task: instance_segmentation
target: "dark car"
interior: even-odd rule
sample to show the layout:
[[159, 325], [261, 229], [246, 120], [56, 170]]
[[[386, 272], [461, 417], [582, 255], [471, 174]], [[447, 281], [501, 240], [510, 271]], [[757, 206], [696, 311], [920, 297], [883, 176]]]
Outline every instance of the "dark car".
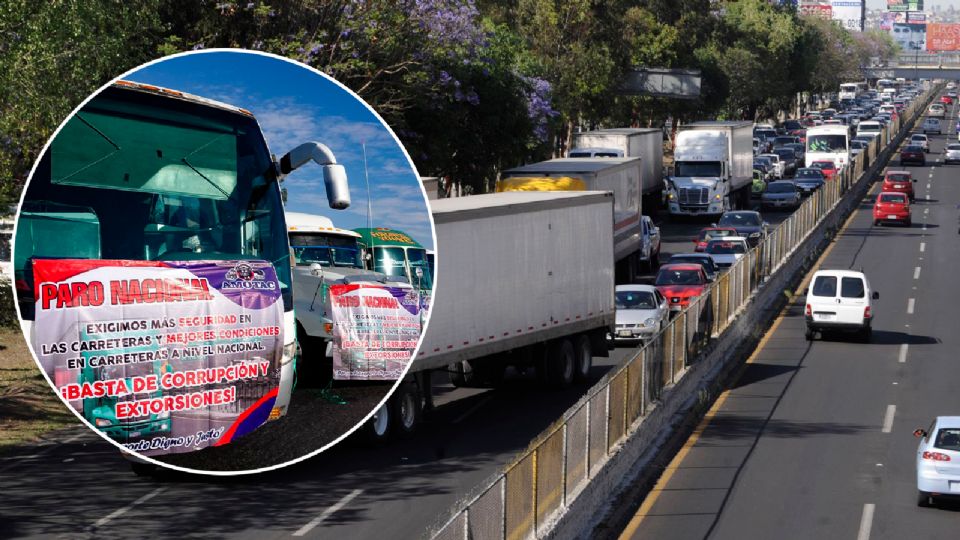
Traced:
[[798, 137], [790, 135], [785, 135], [783, 136], [779, 136], [774, 139], [773, 144], [775, 149], [782, 147], [788, 144], [800, 142], [799, 141]]
[[779, 156], [781, 161], [784, 162], [784, 177], [791, 176], [796, 172], [798, 159], [794, 150], [789, 148], [775, 148], [773, 152]]
[[788, 133], [792, 135], [794, 131], [801, 130], [805, 129], [799, 120], [788, 120], [783, 123], [784, 130]]
[[803, 163], [805, 155], [805, 145], [802, 143], [791, 143], [783, 147], [793, 149], [797, 157], [798, 167]]
[[825, 178], [822, 170], [815, 168], [801, 168], [795, 173], [794, 181], [803, 196], [811, 194], [822, 186], [825, 182]]
[[771, 159], [767, 157], [758, 156], [754, 158], [753, 169], [761, 170], [764, 174], [766, 179], [771, 179], [775, 176], [775, 172], [773, 163]]
[[716, 225], [718, 227], [731, 227], [737, 231], [737, 235], [747, 238], [748, 243], [751, 247], [755, 246], [766, 236], [769, 224], [763, 220], [759, 212], [755, 211], [730, 211], [723, 214]]
[[926, 165], [925, 152], [921, 146], [910, 145], [912, 146], [907, 146], [902, 149], [900, 155], [900, 164], [913, 163], [917, 163], [921, 165]]
[[700, 264], [703, 268], [708, 280], [712, 282], [716, 279], [719, 270], [711, 255], [704, 253], [690, 253], [688, 254], [678, 254], [674, 255], [669, 259], [668, 264], [683, 263], [691, 263]]

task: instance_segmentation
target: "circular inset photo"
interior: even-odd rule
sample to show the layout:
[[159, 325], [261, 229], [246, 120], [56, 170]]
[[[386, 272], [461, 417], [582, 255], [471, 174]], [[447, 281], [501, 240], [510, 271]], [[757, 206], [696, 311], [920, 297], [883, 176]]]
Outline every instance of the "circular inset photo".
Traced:
[[213, 50], [170, 56], [128, 72], [90, 97], [63, 123], [46, 146], [29, 179], [16, 218], [13, 252], [15, 287], [23, 330], [39, 366], [56, 393], [89, 427], [117, 445], [139, 473], [160, 465], [190, 472], [232, 474], [257, 472], [306, 459], [359, 428], [371, 439], [386, 437], [394, 404], [387, 398], [405, 377], [426, 324], [433, 287], [433, 229], [426, 198], [411, 160], [383, 119], [353, 93], [326, 75], [282, 57], [242, 50]]

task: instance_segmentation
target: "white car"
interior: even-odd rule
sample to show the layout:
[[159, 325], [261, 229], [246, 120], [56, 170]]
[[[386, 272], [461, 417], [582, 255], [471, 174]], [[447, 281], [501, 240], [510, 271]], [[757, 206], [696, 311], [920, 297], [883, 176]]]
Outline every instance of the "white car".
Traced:
[[960, 416], [937, 416], [928, 429], [917, 429], [914, 433], [920, 440], [917, 451], [916, 464], [918, 497], [917, 504], [922, 507], [928, 506], [933, 502], [933, 497], [941, 495], [960, 495]]
[[[942, 127], [941, 120], [937, 118], [929, 117], [924, 120], [922, 127], [923, 134], [929, 133], [933, 133], [942, 134]], [[924, 151], [930, 151], [927, 147]]]
[[944, 118], [946, 109], [943, 104], [936, 103], [929, 106], [928, 111], [928, 117], [933, 117]]
[[[912, 134], [908, 146], [913, 145], [922, 147], [925, 153], [929, 153], [930, 151], [929, 142], [928, 137], [924, 134]], [[926, 127], [926, 121], [925, 124]]]
[[945, 150], [944, 159], [944, 163], [948, 164], [955, 162], [960, 162], [960, 144], [955, 143], [951, 143], [946, 146]]
[[872, 335], [872, 324], [873, 318], [872, 301], [879, 299], [879, 293], [872, 290], [864, 273], [850, 270], [818, 270], [814, 275], [810, 287], [806, 290], [805, 313], [806, 327], [805, 338], [811, 342], [817, 332], [832, 331], [857, 332], [865, 342], [869, 342]]
[[780, 160], [780, 156], [778, 154], [768, 153], [763, 153], [757, 157], [768, 157], [773, 161], [775, 173], [775, 177], [779, 179], [783, 179], [785, 172], [785, 163]]
[[616, 325], [613, 337], [614, 341], [624, 341], [649, 340], [656, 336], [666, 325], [669, 320], [670, 309], [666, 298], [652, 285], [630, 284], [615, 286]]
[[708, 242], [705, 252], [712, 257], [717, 267], [721, 269], [729, 268], [746, 253], [749, 251], [747, 238], [740, 236], [727, 236], [716, 239], [712, 239]]

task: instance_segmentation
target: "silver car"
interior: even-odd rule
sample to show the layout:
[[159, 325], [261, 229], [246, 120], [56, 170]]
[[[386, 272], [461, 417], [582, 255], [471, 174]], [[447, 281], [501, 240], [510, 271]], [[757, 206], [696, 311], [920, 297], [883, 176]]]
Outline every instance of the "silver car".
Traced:
[[937, 416], [927, 429], [920, 428], [913, 432], [920, 440], [916, 453], [916, 474], [918, 495], [917, 506], [930, 506], [935, 496], [960, 496], [960, 443], [960, 416]]
[[954, 143], [947, 145], [945, 151], [944, 158], [944, 162], [948, 164], [955, 162], [960, 162], [960, 144]]
[[801, 194], [794, 182], [790, 181], [777, 181], [768, 184], [766, 189], [761, 196], [761, 206], [765, 208], [767, 207], [778, 208], [795, 208], [799, 206], [801, 201]]
[[705, 252], [711, 256], [718, 268], [722, 270], [730, 267], [749, 250], [747, 239], [741, 236], [733, 236], [731, 237], [722, 237], [718, 239], [712, 239], [707, 245]]
[[649, 340], [656, 336], [669, 320], [670, 309], [666, 298], [652, 285], [629, 284], [615, 286], [616, 325], [613, 337], [614, 341], [626, 341]]

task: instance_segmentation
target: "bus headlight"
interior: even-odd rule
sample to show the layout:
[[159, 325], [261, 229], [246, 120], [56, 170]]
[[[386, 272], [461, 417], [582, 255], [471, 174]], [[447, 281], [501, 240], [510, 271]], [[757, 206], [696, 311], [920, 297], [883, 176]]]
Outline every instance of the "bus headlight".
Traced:
[[96, 418], [95, 423], [96, 427], [107, 427], [112, 425], [112, 423], [109, 419], [103, 418]]
[[285, 365], [293, 360], [296, 353], [296, 349], [297, 343], [295, 340], [283, 346], [282, 355], [282, 365]]

